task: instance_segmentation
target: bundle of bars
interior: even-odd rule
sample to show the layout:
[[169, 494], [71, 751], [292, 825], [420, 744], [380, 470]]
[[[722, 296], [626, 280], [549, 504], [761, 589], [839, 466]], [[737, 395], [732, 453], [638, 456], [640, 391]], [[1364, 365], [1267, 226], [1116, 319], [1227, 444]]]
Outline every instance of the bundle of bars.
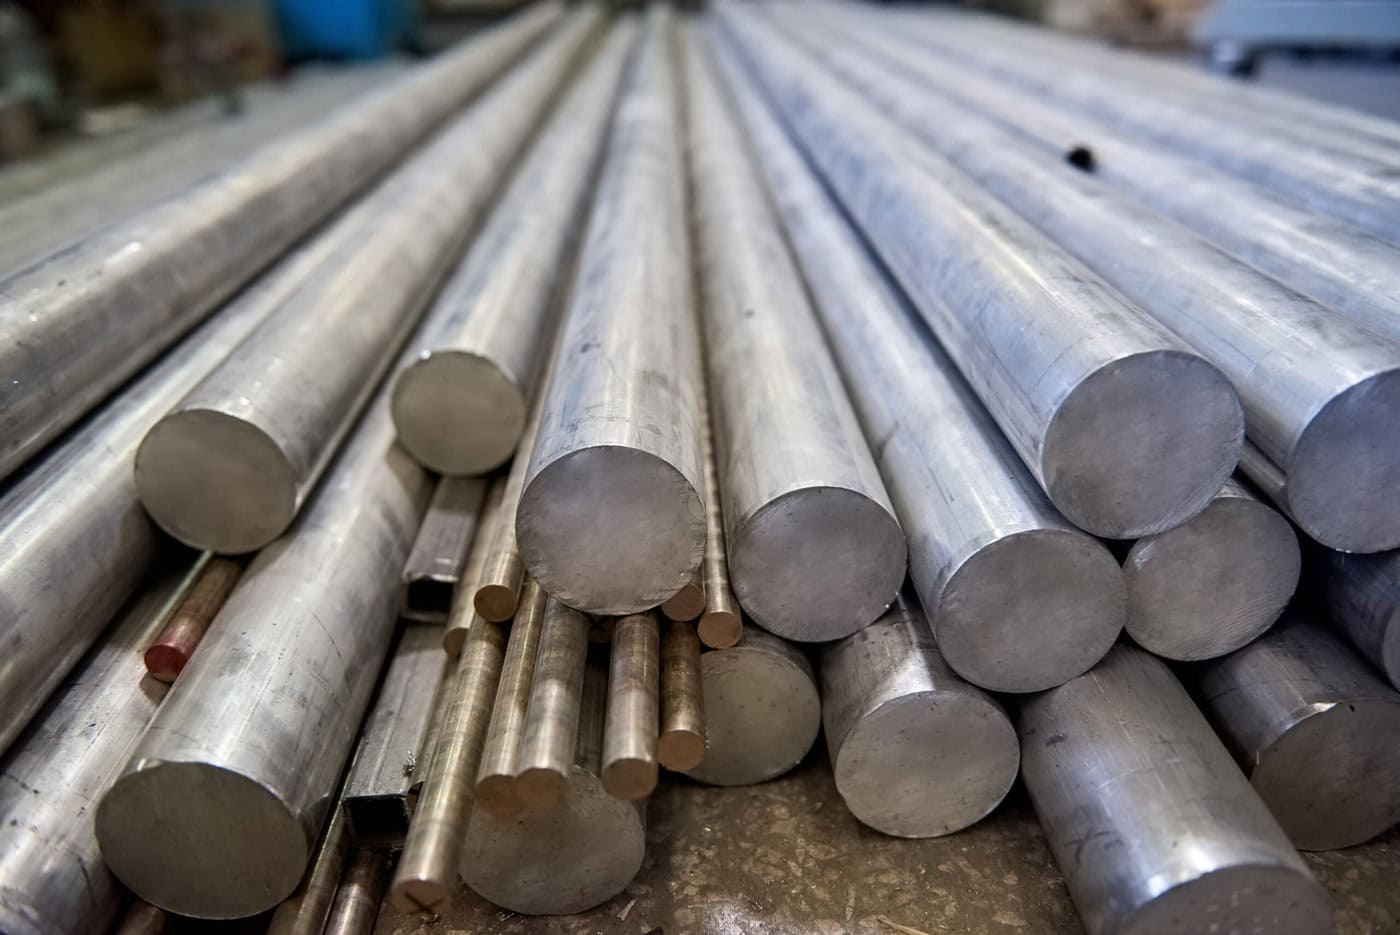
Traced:
[[824, 727], [837, 790], [861, 822], [895, 837], [943, 836], [977, 823], [1023, 778], [1087, 931], [1330, 931], [1330, 906], [1296, 852], [1359, 844], [1400, 819], [1400, 313], [1400, 127], [981, 17], [813, 0], [720, 1], [697, 13], [542, 4], [0, 283], [0, 606], [0, 749], [0, 928], [9, 933], [102, 932], [136, 893], [126, 931], [154, 931], [166, 911], [211, 920], [274, 912], [273, 932], [369, 932], [386, 892], [406, 911], [440, 912], [462, 881], [490, 901], [524, 914], [581, 912], [621, 892], [643, 863], [646, 803], [664, 767], [719, 786], [764, 782], [796, 766]]

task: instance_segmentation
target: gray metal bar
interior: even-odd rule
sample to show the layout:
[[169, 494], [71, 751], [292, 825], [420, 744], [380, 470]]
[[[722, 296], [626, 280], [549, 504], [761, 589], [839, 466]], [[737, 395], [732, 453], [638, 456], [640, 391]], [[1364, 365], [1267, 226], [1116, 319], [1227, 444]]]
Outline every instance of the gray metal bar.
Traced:
[[656, 786], [658, 775], [657, 747], [659, 734], [660, 676], [660, 631], [656, 612], [623, 616], [616, 621], [610, 646], [607, 710], [600, 775], [604, 788], [615, 797], [631, 801], [645, 798]]
[[492, 555], [491, 550], [498, 537], [504, 518], [503, 496], [509, 489], [508, 479], [498, 475], [487, 491], [461, 576], [461, 584], [454, 595], [443, 636], [443, 647], [450, 656], [458, 657], [470, 629], [480, 617], [475, 607], [475, 596], [484, 577], [486, 566]]
[[441, 624], [446, 623], [467, 562], [467, 552], [478, 528], [488, 483], [481, 479], [444, 476], [439, 481], [402, 573], [400, 616], [409, 620]]
[[1370, 555], [1350, 555], [1325, 549], [1317, 549], [1310, 553], [1320, 571], [1318, 576], [1323, 604], [1331, 621], [1366, 659], [1386, 676], [1394, 687], [1400, 690], [1400, 550]]
[[279, 905], [272, 915], [266, 935], [321, 935], [332, 907], [350, 845], [346, 828], [345, 813], [337, 793], [309, 866], [296, 891]]

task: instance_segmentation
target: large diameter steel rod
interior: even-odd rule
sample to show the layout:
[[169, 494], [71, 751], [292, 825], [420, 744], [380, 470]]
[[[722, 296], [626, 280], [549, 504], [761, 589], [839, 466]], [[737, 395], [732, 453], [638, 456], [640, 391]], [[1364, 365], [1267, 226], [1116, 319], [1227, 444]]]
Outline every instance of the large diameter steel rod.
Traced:
[[161, 527], [181, 541], [217, 552], [238, 553], [261, 548], [288, 528], [405, 339], [489, 203], [493, 192], [600, 19], [598, 7], [582, 7], [524, 61], [337, 222], [358, 232], [232, 354], [150, 430], [136, 457], [136, 485], [143, 504]]
[[428, 316], [430, 331], [414, 362], [397, 376], [392, 404], [401, 443], [428, 468], [448, 474], [481, 474], [507, 463], [523, 437], [532, 392], [549, 346], [555, 300], [567, 277], [573, 248], [606, 137], [606, 129], [636, 30], [630, 17], [611, 30], [590, 65], [556, 105], [455, 274], [444, 287]]
[[1236, 653], [1189, 668], [1203, 711], [1295, 846], [1307, 850], [1339, 849], [1365, 842], [1400, 822], [1400, 694], [1376, 675], [1340, 638], [1306, 611], [1294, 609], [1272, 630]]
[[206, 553], [201, 559], [195, 581], [163, 629], [145, 650], [143, 657], [148, 674], [163, 682], [172, 683], [184, 669], [213, 621], [242, 575], [243, 567], [241, 562]]
[[1022, 747], [1022, 777], [1088, 935], [1146, 932], [1256, 931], [1294, 935], [1323, 935], [1332, 931], [1332, 913], [1325, 890], [1315, 881], [1284, 833], [1165, 663], [1123, 642], [1089, 673], [1022, 703], [1018, 725]]
[[1400, 690], [1400, 551], [1369, 555], [1350, 555], [1330, 550], [1319, 550], [1315, 553], [1322, 603], [1331, 621], [1369, 662], [1386, 675], [1393, 686]]
[[701, 670], [701, 646], [694, 624], [672, 621], [666, 624], [661, 643], [660, 700], [660, 718], [657, 751], [658, 762], [667, 769], [682, 771], [693, 769], [703, 760], [706, 744], [704, 704]]
[[123, 882], [149, 902], [173, 912], [203, 918], [234, 918], [262, 912], [289, 895], [300, 881], [392, 640], [398, 605], [398, 574], [433, 490], [429, 476], [395, 445], [387, 401], [380, 395], [293, 532], [258, 554], [121, 774], [96, 807], [96, 827], [106, 862]]
[[[1066, 245], [1105, 279], [1211, 361], [1231, 379], [1244, 405], [1249, 438], [1284, 474], [1283, 507], [1313, 537], [1334, 548], [1367, 552], [1400, 545], [1400, 503], [1385, 494], [1400, 484], [1400, 446], [1378, 446], [1374, 439], [1393, 436], [1400, 427], [1400, 348], [1240, 262], [1183, 227], [1064, 164], [1036, 157], [996, 123], [938, 96], [909, 94], [910, 81], [868, 54], [829, 49], [828, 28], [803, 29], [807, 42], [831, 55], [828, 63], [881, 107], [1051, 237]], [[1165, 251], [1173, 258], [1169, 267], [1159, 262]]]
[[1175, 529], [1138, 540], [1128, 551], [1123, 567], [1129, 602], [1126, 631], [1137, 644], [1163, 658], [1181, 661], [1202, 660], [1222, 656], [1248, 644], [1274, 624], [1297, 589], [1301, 568], [1301, 552], [1294, 529], [1283, 517], [1232, 478], [1205, 510]]
[[658, 775], [657, 747], [659, 734], [660, 678], [660, 631], [656, 612], [624, 616], [616, 621], [610, 647], [607, 711], [600, 778], [608, 793], [620, 799], [635, 800], [647, 797], [656, 786]]
[[734, 3], [723, 3], [718, 18], [752, 63], [760, 81], [820, 172], [880, 254], [1057, 508], [1076, 525], [1101, 536], [1127, 538], [1163, 531], [1202, 510], [1236, 464], [1244, 429], [1240, 403], [1226, 377], [1063, 249], [871, 106], [867, 101], [781, 37], [765, 19]]
[[85, 935], [109, 930], [127, 898], [126, 891], [105, 866], [92, 825], [90, 809], [129, 755], [166, 694], [167, 685], [146, 676], [139, 649], [158, 633], [193, 577], [174, 570], [159, 575], [134, 599], [110, 631], [34, 721], [31, 729], [0, 761], [0, 928], [8, 935]]
[[548, 597], [532, 579], [525, 582], [520, 609], [513, 620], [478, 774], [474, 780], [476, 805], [497, 815], [508, 816], [520, 811], [523, 805], [516, 791], [516, 764], [524, 741], [528, 710]]
[[896, 596], [906, 572], [906, 544], [888, 496], [807, 297], [807, 291], [729, 107], [693, 41], [685, 41], [690, 158], [710, 404], [715, 413], [715, 447], [723, 490], [729, 574], [740, 603], [755, 622], [783, 638], [813, 642], [844, 637], [877, 618]]
[[589, 621], [585, 615], [551, 597], [546, 604], [527, 708], [523, 739], [516, 762], [516, 792], [523, 804], [537, 810], [548, 810], [558, 805], [565, 795], [570, 769], [576, 758], [581, 689], [587, 658]]
[[917, 600], [906, 591], [880, 619], [863, 630], [823, 648], [820, 665], [823, 722], [836, 786], [849, 810], [863, 823], [886, 834], [910, 838], [941, 836], [968, 827], [989, 814], [1005, 797], [1019, 773], [1020, 750], [1016, 732], [1003, 707], [991, 696], [958, 677], [944, 661]]
[[[507, 478], [498, 476], [488, 489], [482, 507], [482, 511], [469, 547], [461, 578], [461, 583], [454, 595], [443, 634], [443, 648], [453, 658], [459, 655], [470, 629], [480, 617], [475, 606], [475, 597], [479, 584], [483, 579], [502, 525], [505, 521], [503, 499], [509, 488]], [[510, 615], [488, 621], [500, 623], [510, 619], [514, 612], [513, 606]]]
[[699, 432], [702, 373], [689, 258], [680, 91], [675, 64], [674, 13], [668, 5], [652, 5], [646, 10], [642, 37], [610, 131], [609, 148], [581, 247], [573, 293], [568, 305], [516, 520], [519, 551], [528, 572], [549, 592], [568, 605], [592, 614], [625, 615], [655, 607], [681, 589], [702, 559], [705, 536]]
[[746, 87], [744, 71], [726, 42], [714, 45], [811, 292], [910, 543], [910, 575], [929, 614], [942, 657], [962, 678], [998, 691], [1030, 691], [1053, 687], [1087, 670], [1108, 650], [1124, 625], [1126, 599], [1121, 572], [1108, 549], [1061, 517], [977, 398], [839, 210], [770, 111]]
[[406, 619], [431, 623], [446, 623], [465, 568], [467, 553], [477, 528], [488, 484], [480, 479], [444, 476], [438, 482], [434, 495], [404, 567], [402, 577], [401, 616]]
[[560, 4], [543, 4], [349, 108], [257, 152], [237, 164], [196, 184], [192, 189], [99, 232], [0, 283], [0, 475], [5, 476], [173, 342], [264, 265], [386, 168], [489, 82], [562, 15]]

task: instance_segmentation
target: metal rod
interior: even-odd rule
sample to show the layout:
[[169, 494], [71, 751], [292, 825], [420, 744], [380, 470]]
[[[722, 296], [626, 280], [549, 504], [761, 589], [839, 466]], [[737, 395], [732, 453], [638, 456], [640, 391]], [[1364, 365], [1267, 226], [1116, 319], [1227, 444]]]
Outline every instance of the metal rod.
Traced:
[[553, 809], [562, 799], [566, 789], [569, 770], [575, 759], [579, 717], [580, 693], [587, 655], [589, 621], [586, 616], [550, 597], [546, 604], [524, 727], [524, 739], [516, 764], [516, 794], [525, 806], [539, 810]]
[[163, 935], [168, 926], [168, 916], [164, 911], [137, 898], [114, 931], [112, 935]]
[[488, 484], [482, 479], [445, 476], [440, 479], [403, 571], [400, 617], [410, 620], [441, 624], [446, 624], [467, 560], [467, 552], [476, 532]]
[[516, 792], [516, 764], [524, 741], [529, 704], [548, 596], [532, 579], [527, 579], [522, 596], [521, 606], [512, 625], [478, 774], [475, 780], [477, 806], [497, 815], [510, 817], [524, 806]]
[[1238, 482], [1230, 479], [1205, 510], [1174, 530], [1137, 540], [1128, 552], [1123, 567], [1129, 602], [1126, 631], [1138, 645], [1164, 658], [1182, 661], [1209, 659], [1233, 652], [1263, 634], [1277, 620], [1297, 588], [1301, 567], [1301, 552], [1292, 525]]
[[704, 586], [703, 561], [701, 567], [692, 572], [686, 584], [674, 595], [661, 604], [659, 609], [667, 619], [675, 621], [694, 621], [705, 611], [707, 604]]
[[436, 688], [428, 727], [414, 762], [407, 800], [410, 817], [415, 812], [435, 752], [440, 744], [443, 724], [452, 698], [451, 686], [455, 684], [456, 662], [460, 655], [460, 646], [457, 653], [448, 655], [448, 663], [442, 667], [440, 679]]
[[863, 823], [886, 834], [911, 838], [941, 836], [966, 828], [989, 814], [1005, 797], [1019, 773], [1019, 741], [1007, 713], [994, 698], [955, 675], [942, 658], [921, 607], [907, 590], [878, 621], [853, 635], [823, 647], [820, 665], [823, 722], [836, 786], [848, 808]]
[[143, 657], [147, 674], [167, 684], [174, 681], [187, 665], [197, 647], [243, 573], [243, 563], [206, 553], [200, 560], [197, 578], [165, 627], [145, 650]]
[[732, 647], [742, 639], [743, 626], [741, 609], [730, 585], [721, 491], [715, 459], [712, 424], [713, 418], [707, 403], [702, 409], [701, 428], [703, 491], [706, 508], [706, 542], [702, 567], [706, 605], [697, 624], [697, 635], [706, 646], [718, 649]]
[[656, 614], [652, 612], [621, 617], [615, 623], [611, 644], [607, 712], [600, 778], [609, 795], [625, 800], [643, 799], [654, 790], [658, 776], [657, 752], [659, 731], [660, 632]]
[[1203, 711], [1295, 846], [1307, 850], [1331, 850], [1363, 843], [1400, 822], [1400, 694], [1374, 674], [1354, 652], [1309, 613], [1295, 608], [1274, 628], [1238, 652], [1187, 669]]
[[1058, 688], [1023, 701], [1018, 726], [1022, 747], [1022, 777], [1088, 935], [1154, 930], [1290, 932], [1299, 935], [1324, 935], [1333, 931], [1329, 899], [1180, 684], [1162, 662], [1129, 644], [1119, 643], [1095, 669]]
[[1316, 558], [1322, 602], [1331, 621], [1366, 659], [1386, 676], [1394, 687], [1400, 690], [1400, 551], [1368, 555], [1350, 555], [1320, 548], [1312, 553]]
[[501, 72], [562, 15], [560, 3], [541, 5], [401, 79], [379, 93], [256, 152], [233, 167], [198, 182], [190, 190], [82, 240], [77, 245], [0, 282], [0, 371], [7, 375], [0, 388], [0, 475], [6, 476], [177, 339], [260, 268], [375, 177]]
[[317, 845], [316, 851], [302, 881], [295, 893], [278, 905], [270, 921], [266, 935], [321, 935], [332, 907], [350, 845], [346, 827], [345, 813], [337, 794]]
[[525, 156], [460, 267], [443, 289], [428, 316], [431, 330], [414, 362], [397, 376], [392, 403], [401, 443], [427, 467], [449, 474], [480, 474], [506, 464], [523, 438], [530, 401], [551, 342], [558, 295], [567, 285], [570, 254], [576, 242], [606, 138], [605, 132], [636, 34], [635, 24], [629, 17], [610, 30], [590, 64], [565, 93]]
[[580, 251], [574, 290], [567, 310], [516, 519], [516, 534], [525, 568], [549, 592], [571, 606], [591, 613], [622, 616], [655, 607], [682, 588], [704, 555], [704, 515], [699, 440], [701, 361], [690, 274], [679, 84], [674, 66], [673, 10], [667, 5], [652, 5], [644, 13], [643, 34], [611, 129], [609, 149]]
[[[478, 583], [485, 580], [486, 568], [492, 557], [494, 545], [506, 519], [503, 497], [508, 492], [509, 484], [506, 478], [497, 476], [488, 489], [467, 555], [459, 586], [455, 592], [443, 636], [443, 647], [450, 656], [457, 657], [474, 622], [479, 616], [475, 606], [475, 598], [478, 593]], [[491, 620], [498, 623], [505, 620]]]
[[336, 894], [335, 902], [324, 931], [325, 935], [371, 935], [375, 927], [390, 872], [389, 857], [383, 851], [367, 850], [356, 851], [351, 857]]
[[289, 527], [377, 384], [490, 203], [494, 191], [602, 17], [600, 9], [589, 6], [571, 12], [560, 29], [337, 222], [360, 233], [347, 247], [326, 259], [317, 273], [149, 431], [136, 456], [136, 486], [143, 504], [159, 525], [182, 542], [222, 553], [244, 553], [266, 545]]
[[719, 21], [747, 57], [809, 156], [884, 260], [1057, 508], [1074, 523], [1098, 535], [1123, 539], [1163, 531], [1202, 510], [1235, 466], [1244, 432], [1240, 402], [1225, 376], [1060, 247], [884, 116], [808, 56], [798, 53], [764, 18], [728, 1], [717, 7]]
[[666, 624], [661, 646], [660, 701], [660, 729], [657, 744], [657, 759], [662, 766], [674, 771], [693, 770], [703, 760], [706, 744], [704, 705], [701, 675], [701, 648], [695, 625], [673, 621]]
[[745, 72], [727, 42], [713, 44], [792, 244], [910, 543], [910, 575], [929, 614], [942, 657], [959, 675], [983, 687], [1001, 691], [1042, 691], [1082, 673], [1102, 657], [1122, 630], [1127, 596], [1118, 563], [1102, 544], [1073, 526], [1055, 509], [981, 403], [807, 165], [796, 146], [756, 95], [746, 92]]

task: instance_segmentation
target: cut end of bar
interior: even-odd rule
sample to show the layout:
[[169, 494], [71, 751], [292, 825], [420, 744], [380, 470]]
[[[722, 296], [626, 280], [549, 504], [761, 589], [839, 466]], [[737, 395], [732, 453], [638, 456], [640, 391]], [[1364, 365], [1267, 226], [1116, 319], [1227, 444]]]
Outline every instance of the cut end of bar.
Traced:
[[511, 620], [517, 612], [519, 596], [517, 590], [500, 583], [485, 583], [478, 588], [473, 599], [473, 605], [478, 615], [490, 622], [501, 623]]
[[1332, 910], [1326, 893], [1300, 863], [1296, 868], [1278, 865], [1240, 864], [1217, 869], [1165, 890], [1110, 928], [1125, 935], [1157, 935], [1214, 930], [1222, 932], [1258, 932], [1273, 935], [1313, 935], [1333, 931]]
[[683, 586], [681, 590], [661, 604], [660, 609], [667, 618], [674, 621], [683, 622], [694, 620], [702, 614], [705, 608], [705, 594], [702, 586], [693, 581]]
[[669, 770], [680, 772], [690, 771], [699, 766], [703, 760], [705, 752], [705, 736], [690, 730], [673, 730], [662, 733], [658, 738], [657, 753], [660, 764]]
[[650, 760], [626, 758], [612, 761], [603, 768], [601, 779], [605, 789], [612, 797], [628, 801], [635, 801], [647, 797], [655, 789], [658, 779], [657, 762]]
[[509, 817], [521, 811], [524, 805], [517, 791], [517, 783], [515, 777], [497, 774], [483, 777], [477, 783], [475, 797], [476, 808], [482, 808], [494, 815], [502, 817]]
[[165, 684], [173, 683], [191, 658], [182, 648], [166, 643], [156, 643], [149, 647], [144, 654], [145, 665], [149, 675]]
[[738, 644], [743, 634], [743, 624], [739, 613], [714, 609], [703, 614], [697, 624], [697, 633], [701, 642], [707, 647], [714, 649], [727, 649]]
[[400, 911], [406, 913], [419, 913], [437, 915], [448, 906], [451, 898], [451, 886], [441, 881], [414, 878], [412, 879], [395, 879], [390, 891], [390, 898], [394, 906]]
[[547, 810], [556, 807], [563, 799], [566, 787], [566, 780], [559, 772], [545, 768], [531, 768], [523, 771], [516, 777], [515, 792], [524, 807], [534, 810]]
[[392, 391], [391, 410], [400, 442], [413, 457], [429, 469], [451, 475], [481, 475], [505, 464], [515, 451], [522, 434], [526, 417], [526, 399], [513, 381], [491, 360], [476, 354], [449, 350], [428, 352], [399, 374]]

